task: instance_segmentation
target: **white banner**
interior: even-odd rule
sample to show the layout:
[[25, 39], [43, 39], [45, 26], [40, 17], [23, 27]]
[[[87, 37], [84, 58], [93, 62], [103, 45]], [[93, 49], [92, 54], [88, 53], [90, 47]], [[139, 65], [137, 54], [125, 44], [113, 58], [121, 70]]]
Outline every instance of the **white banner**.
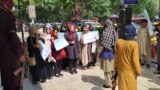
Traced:
[[92, 53], [96, 53], [96, 48], [97, 44], [98, 43], [94, 42], [92, 44]]
[[99, 35], [98, 31], [93, 31], [91, 32], [90, 32], [86, 34], [84, 34], [83, 41], [84, 45], [85, 44], [97, 41], [99, 39]]
[[[97, 39], [99, 39], [99, 32], [97, 31], [93, 31], [89, 32], [91, 33], [95, 36], [96, 36]], [[64, 33], [62, 32], [58, 32], [58, 38], [64, 38]], [[77, 32], [78, 38], [79, 42], [80, 40], [81, 35], [82, 37], [83, 32]]]
[[32, 18], [36, 18], [36, 14], [35, 7], [34, 5], [29, 5], [28, 8], [29, 14], [29, 18], [34, 19]]
[[41, 40], [38, 41], [39, 43], [41, 55], [44, 61], [45, 60], [46, 60], [51, 52], [51, 49], [46, 46]]
[[58, 32], [58, 38], [64, 38], [64, 33], [60, 32]]
[[63, 38], [61, 38], [54, 40], [54, 44], [56, 51], [58, 51], [68, 46], [70, 44], [64, 39], [66, 38], [61, 37]]
[[82, 32], [77, 32], [78, 38], [78, 39], [80, 42], [80, 38], [82, 34]]

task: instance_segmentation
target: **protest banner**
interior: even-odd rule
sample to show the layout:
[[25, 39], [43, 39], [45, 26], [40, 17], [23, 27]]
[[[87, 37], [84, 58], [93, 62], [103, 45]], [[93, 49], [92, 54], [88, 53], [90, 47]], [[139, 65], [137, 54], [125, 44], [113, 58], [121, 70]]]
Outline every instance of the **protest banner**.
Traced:
[[70, 44], [64, 39], [66, 38], [61, 37], [61, 38], [54, 40], [54, 44], [56, 51], [58, 51], [68, 46]]
[[43, 28], [41, 28], [36, 31], [40, 34], [43, 34]]
[[97, 41], [99, 39], [99, 35], [98, 31], [93, 31], [91, 32], [90, 32], [86, 34], [84, 34], [83, 39], [83, 43], [85, 44]]
[[78, 38], [78, 39], [80, 42], [80, 38], [82, 34], [82, 32], [77, 32]]
[[36, 10], [34, 5], [30, 5], [28, 6], [29, 18], [32, 18], [30, 19], [35, 18], [36, 18]]
[[40, 52], [43, 59], [44, 60], [46, 60], [51, 52], [51, 49], [46, 46], [41, 40], [37, 41], [39, 42]]
[[99, 37], [99, 32], [97, 31], [92, 31], [89, 33], [92, 33], [97, 39], [98, 41]]
[[[99, 32], [97, 31], [91, 31], [90, 33], [96, 37], [98, 40], [99, 38]], [[64, 33], [62, 32], [58, 32], [58, 38], [64, 38]], [[79, 42], [80, 40], [81, 35], [82, 37], [83, 32], [77, 32], [78, 38]]]
[[95, 41], [93, 44], [92, 42], [92, 51], [90, 52], [95, 53], [96, 53], [96, 49], [97, 45]]
[[58, 38], [64, 38], [64, 33], [62, 32], [58, 32]]

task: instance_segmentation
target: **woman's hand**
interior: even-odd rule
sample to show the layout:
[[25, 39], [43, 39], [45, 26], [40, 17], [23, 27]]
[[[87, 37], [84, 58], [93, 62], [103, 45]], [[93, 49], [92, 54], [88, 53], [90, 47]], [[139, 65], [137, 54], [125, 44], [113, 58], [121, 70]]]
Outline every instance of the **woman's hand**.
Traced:
[[74, 41], [70, 41], [70, 44], [74, 44], [76, 42]]
[[138, 76], [142, 75], [141, 74], [137, 72], [136, 75]]
[[23, 55], [22, 54], [19, 58], [19, 62], [24, 63], [25, 61], [25, 56]]

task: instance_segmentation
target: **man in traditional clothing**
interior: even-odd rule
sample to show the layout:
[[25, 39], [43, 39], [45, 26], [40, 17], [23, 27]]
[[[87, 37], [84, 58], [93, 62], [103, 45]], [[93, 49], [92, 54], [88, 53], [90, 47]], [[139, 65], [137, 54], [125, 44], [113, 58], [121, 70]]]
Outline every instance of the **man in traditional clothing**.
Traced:
[[151, 40], [149, 35], [148, 26], [148, 21], [145, 19], [144, 18], [141, 22], [141, 27], [137, 34], [137, 39], [139, 47], [139, 51], [140, 57], [141, 65], [145, 65], [146, 63], [147, 68], [150, 68], [150, 64], [151, 60], [150, 62], [151, 56], [151, 49], [150, 40]]
[[112, 82], [111, 77], [113, 77], [114, 71], [114, 47], [116, 42], [118, 38], [118, 35], [115, 30], [113, 26], [113, 25], [112, 21], [108, 20], [105, 21], [104, 29], [101, 39], [101, 43], [103, 47], [103, 50], [101, 54], [100, 53], [101, 63], [101, 68], [102, 68], [104, 72], [105, 81], [106, 83], [102, 86], [105, 88], [111, 88], [112, 86]]
[[12, 1], [10, 0], [0, 0], [0, 68], [1, 74], [2, 84], [4, 88], [4, 90], [20, 90], [20, 73], [17, 72], [19, 72], [20, 62], [23, 63], [25, 58], [23, 54], [22, 45], [16, 33], [15, 20], [14, 16], [13, 16], [11, 11], [12, 5]]
[[124, 31], [124, 37], [126, 38], [122, 39], [119, 39], [116, 44], [115, 51], [115, 62], [114, 66], [118, 74], [118, 90], [137, 90], [137, 75], [138, 77], [141, 73], [141, 69], [139, 61], [139, 58], [138, 45], [136, 41], [134, 41], [134, 36], [136, 36], [136, 28], [132, 25], [126, 25]]

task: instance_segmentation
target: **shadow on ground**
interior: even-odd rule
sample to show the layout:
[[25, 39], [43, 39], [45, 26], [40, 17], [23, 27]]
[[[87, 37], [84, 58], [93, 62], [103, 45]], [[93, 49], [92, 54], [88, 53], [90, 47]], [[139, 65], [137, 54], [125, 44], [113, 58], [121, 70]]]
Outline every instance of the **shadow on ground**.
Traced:
[[[154, 72], [155, 71], [149, 70], [143, 67], [142, 75], [140, 76], [150, 79], [147, 81], [151, 82], [156, 83], [154, 84], [160, 85], [160, 75], [153, 74]], [[151, 88], [148, 90], [160, 90], [159, 88], [155, 89], [157, 88], [153, 89], [155, 88]]]
[[33, 84], [30, 79], [26, 78], [25, 80], [24, 78], [24, 83], [23, 90], [43, 90], [41, 84], [40, 83], [36, 84]]
[[101, 88], [102, 87], [95, 87], [97, 86], [94, 87], [90, 90], [106, 90]]
[[83, 82], [87, 82], [92, 84], [96, 86], [97, 87], [93, 87], [92, 90], [104, 90], [103, 87], [102, 87], [105, 82], [105, 80], [97, 76], [92, 76], [82, 75], [82, 78]]

